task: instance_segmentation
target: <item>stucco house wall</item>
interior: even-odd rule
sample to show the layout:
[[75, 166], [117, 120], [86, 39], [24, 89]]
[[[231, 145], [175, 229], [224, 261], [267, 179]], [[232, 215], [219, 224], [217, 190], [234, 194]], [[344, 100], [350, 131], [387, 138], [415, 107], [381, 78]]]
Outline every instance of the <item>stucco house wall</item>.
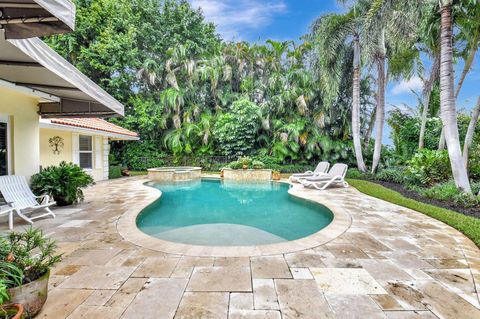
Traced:
[[7, 122], [8, 127], [9, 139], [8, 143], [9, 149], [8, 153], [9, 159], [9, 174], [22, 175], [28, 177], [38, 172], [40, 168], [39, 119], [37, 112], [39, 97], [34, 96], [4, 87], [0, 87], [0, 117], [3, 122]]

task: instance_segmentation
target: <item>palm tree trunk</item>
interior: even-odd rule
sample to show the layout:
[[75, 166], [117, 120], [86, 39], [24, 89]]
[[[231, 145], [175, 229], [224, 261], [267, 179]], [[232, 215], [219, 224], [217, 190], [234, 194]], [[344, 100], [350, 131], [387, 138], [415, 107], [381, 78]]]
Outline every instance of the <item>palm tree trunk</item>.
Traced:
[[385, 112], [385, 56], [381, 55], [376, 61], [378, 73], [377, 84], [377, 92], [375, 128], [376, 128], [375, 141], [374, 151], [372, 165], [372, 173], [374, 173], [378, 167], [380, 161], [382, 144], [383, 136], [383, 131]]
[[352, 134], [355, 154], [357, 162], [357, 167], [361, 172], [365, 172], [366, 168], [363, 157], [362, 151], [362, 147], [360, 137], [360, 47], [358, 35], [355, 35], [354, 40], [354, 59], [353, 82], [353, 90], [352, 113]]
[[442, 128], [441, 130], [439, 142], [438, 146], [438, 150], [444, 150], [445, 148], [445, 133], [444, 128], [442, 123]]
[[463, 161], [460, 146], [454, 91], [453, 53], [452, 48], [452, 18], [451, 1], [446, 1], [448, 4], [441, 6], [441, 31], [440, 35], [441, 41], [440, 88], [440, 94], [441, 114], [446, 142], [452, 169], [453, 176], [457, 187], [467, 193], [471, 193], [471, 189], [465, 165], [463, 165]]
[[372, 134], [375, 124], [376, 113], [376, 109], [374, 108], [371, 113], [370, 116], [367, 129], [365, 133], [364, 140], [364, 147], [368, 147], [369, 146]]
[[424, 146], [424, 139], [428, 114], [430, 99], [431, 94], [434, 83], [438, 80], [440, 65], [440, 57], [438, 53], [436, 53], [429, 78], [424, 84], [423, 93], [423, 109], [422, 113], [420, 133], [419, 140], [419, 144], [418, 148], [421, 150]]
[[464, 81], [467, 74], [470, 70], [477, 52], [479, 43], [480, 41], [480, 29], [478, 30], [477, 30], [473, 38], [472, 42], [472, 46], [469, 52], [469, 54], [466, 60], [465, 59], [465, 64], [463, 70], [456, 88], [455, 94], [455, 98], [458, 98], [459, 93], [462, 87]]
[[469, 150], [473, 141], [474, 134], [475, 130], [480, 114], [480, 97], [479, 95], [477, 102], [477, 103], [472, 112], [471, 118], [467, 131], [465, 138], [463, 152], [463, 160], [466, 168], [468, 169]]

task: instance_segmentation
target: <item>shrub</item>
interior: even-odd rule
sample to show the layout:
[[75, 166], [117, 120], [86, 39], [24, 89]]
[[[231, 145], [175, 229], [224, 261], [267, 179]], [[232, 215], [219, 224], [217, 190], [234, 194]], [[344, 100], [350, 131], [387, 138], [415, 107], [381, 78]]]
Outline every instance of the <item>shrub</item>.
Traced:
[[61, 260], [61, 255], [54, 253], [57, 247], [56, 242], [50, 239], [46, 238], [41, 230], [30, 228], [23, 232], [12, 232], [5, 236], [0, 238], [0, 279], [8, 288], [15, 287], [31, 282], [45, 275], [50, 268]]
[[356, 168], [349, 168], [346, 175], [347, 178], [360, 179], [364, 178], [364, 173], [363, 173], [359, 170]]
[[448, 154], [446, 150], [440, 151], [435, 151], [424, 149], [414, 155], [411, 160], [407, 162], [406, 177], [408, 182], [419, 185], [431, 185], [446, 181], [451, 177], [451, 168]]
[[224, 155], [230, 156], [231, 155], [245, 155], [252, 151], [255, 144], [255, 139], [260, 126], [260, 107], [247, 99], [240, 99], [232, 104], [229, 111], [219, 116], [213, 130], [213, 134]]
[[256, 169], [263, 169], [265, 166], [266, 165], [262, 162], [257, 160], [253, 160], [252, 163], [253, 168]]
[[64, 206], [73, 204], [83, 200], [84, 199], [82, 188], [94, 184], [93, 178], [77, 165], [70, 163], [62, 162], [57, 166], [50, 166], [44, 169], [39, 173], [32, 176], [32, 188], [35, 193], [40, 194], [49, 194], [54, 198], [58, 206]]
[[122, 167], [120, 166], [110, 166], [109, 169], [109, 179], [114, 179], [122, 177]]
[[229, 168], [234, 169], [242, 169], [243, 165], [243, 163], [239, 161], [233, 161], [235, 162], [231, 162], [228, 166]]
[[453, 201], [456, 205], [464, 207], [472, 207], [476, 206], [480, 203], [478, 197], [458, 190], [453, 180], [448, 182], [442, 183], [437, 184], [427, 189], [423, 189], [420, 193], [424, 196], [435, 199], [445, 201]]
[[471, 179], [476, 180], [480, 180], [480, 145], [477, 144], [472, 146], [469, 152], [468, 170], [469, 176]]
[[389, 169], [384, 169], [380, 171], [376, 174], [374, 178], [381, 181], [390, 182], [401, 184], [405, 181], [405, 173], [404, 169], [396, 168], [387, 168]]

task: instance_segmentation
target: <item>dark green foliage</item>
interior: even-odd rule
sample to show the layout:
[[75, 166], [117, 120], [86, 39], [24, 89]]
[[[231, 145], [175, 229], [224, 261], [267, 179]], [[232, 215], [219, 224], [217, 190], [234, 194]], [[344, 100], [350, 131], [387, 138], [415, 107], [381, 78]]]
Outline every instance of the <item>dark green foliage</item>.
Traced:
[[122, 167], [120, 166], [110, 166], [109, 169], [109, 179], [114, 179], [122, 177]]
[[57, 246], [55, 241], [44, 236], [42, 230], [30, 228], [22, 232], [12, 232], [5, 236], [0, 238], [0, 279], [7, 283], [8, 287], [13, 287], [28, 283], [37, 279], [46, 274], [49, 269], [61, 260], [61, 255], [55, 253]]
[[58, 166], [50, 166], [44, 169], [39, 173], [32, 176], [31, 185], [33, 192], [37, 194], [48, 194], [52, 196], [59, 206], [71, 205], [83, 200], [83, 193], [82, 188], [94, 184], [93, 178], [77, 165], [72, 163], [61, 162]]
[[215, 139], [223, 153], [222, 155], [230, 156], [235, 155], [241, 156], [250, 153], [254, 146], [257, 133], [260, 127], [260, 108], [255, 104], [246, 99], [242, 99], [234, 102], [227, 113], [220, 115], [214, 127], [214, 133]]
[[435, 151], [424, 149], [417, 153], [407, 162], [406, 175], [406, 179], [411, 183], [424, 186], [447, 181], [451, 176], [451, 168], [447, 150], [439, 151]]
[[261, 169], [265, 168], [265, 164], [262, 162], [257, 160], [253, 160], [252, 163], [253, 168], [256, 169]]
[[163, 151], [159, 150], [158, 146], [153, 142], [141, 140], [137, 142], [113, 142], [117, 144], [112, 149], [113, 162], [111, 159], [110, 163], [124, 167], [127, 167], [133, 170], [145, 170], [149, 168], [164, 166], [164, 159], [166, 155]]
[[405, 179], [405, 169], [401, 168], [389, 168], [379, 171], [374, 177], [375, 179], [387, 182], [399, 183], [400, 184], [404, 183]]
[[454, 182], [449, 180], [448, 182], [442, 183], [437, 184], [427, 189], [422, 190], [421, 194], [427, 197], [445, 201], [451, 201], [459, 206], [464, 207], [472, 207], [476, 206], [480, 204], [479, 197], [459, 191]]
[[427, 204], [422, 203], [415, 200], [404, 197], [399, 193], [374, 183], [368, 181], [349, 179], [349, 184], [361, 192], [374, 197], [402, 206], [415, 210], [445, 223], [453, 227], [463, 233], [468, 237], [480, 248], [480, 219], [464, 215], [453, 211]]
[[346, 175], [347, 178], [359, 179], [363, 179], [364, 177], [364, 173], [360, 172], [357, 168], [349, 168]]

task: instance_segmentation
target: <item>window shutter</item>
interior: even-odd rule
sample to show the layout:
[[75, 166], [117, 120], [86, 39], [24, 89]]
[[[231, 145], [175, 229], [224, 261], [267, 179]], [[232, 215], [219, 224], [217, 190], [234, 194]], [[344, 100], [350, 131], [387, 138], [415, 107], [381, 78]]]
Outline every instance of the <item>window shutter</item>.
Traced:
[[101, 136], [95, 136], [95, 167], [96, 169], [100, 169], [102, 166], [103, 155], [101, 151], [102, 144], [102, 140]]
[[72, 162], [75, 164], [79, 165], [79, 134], [75, 133], [72, 133]]

